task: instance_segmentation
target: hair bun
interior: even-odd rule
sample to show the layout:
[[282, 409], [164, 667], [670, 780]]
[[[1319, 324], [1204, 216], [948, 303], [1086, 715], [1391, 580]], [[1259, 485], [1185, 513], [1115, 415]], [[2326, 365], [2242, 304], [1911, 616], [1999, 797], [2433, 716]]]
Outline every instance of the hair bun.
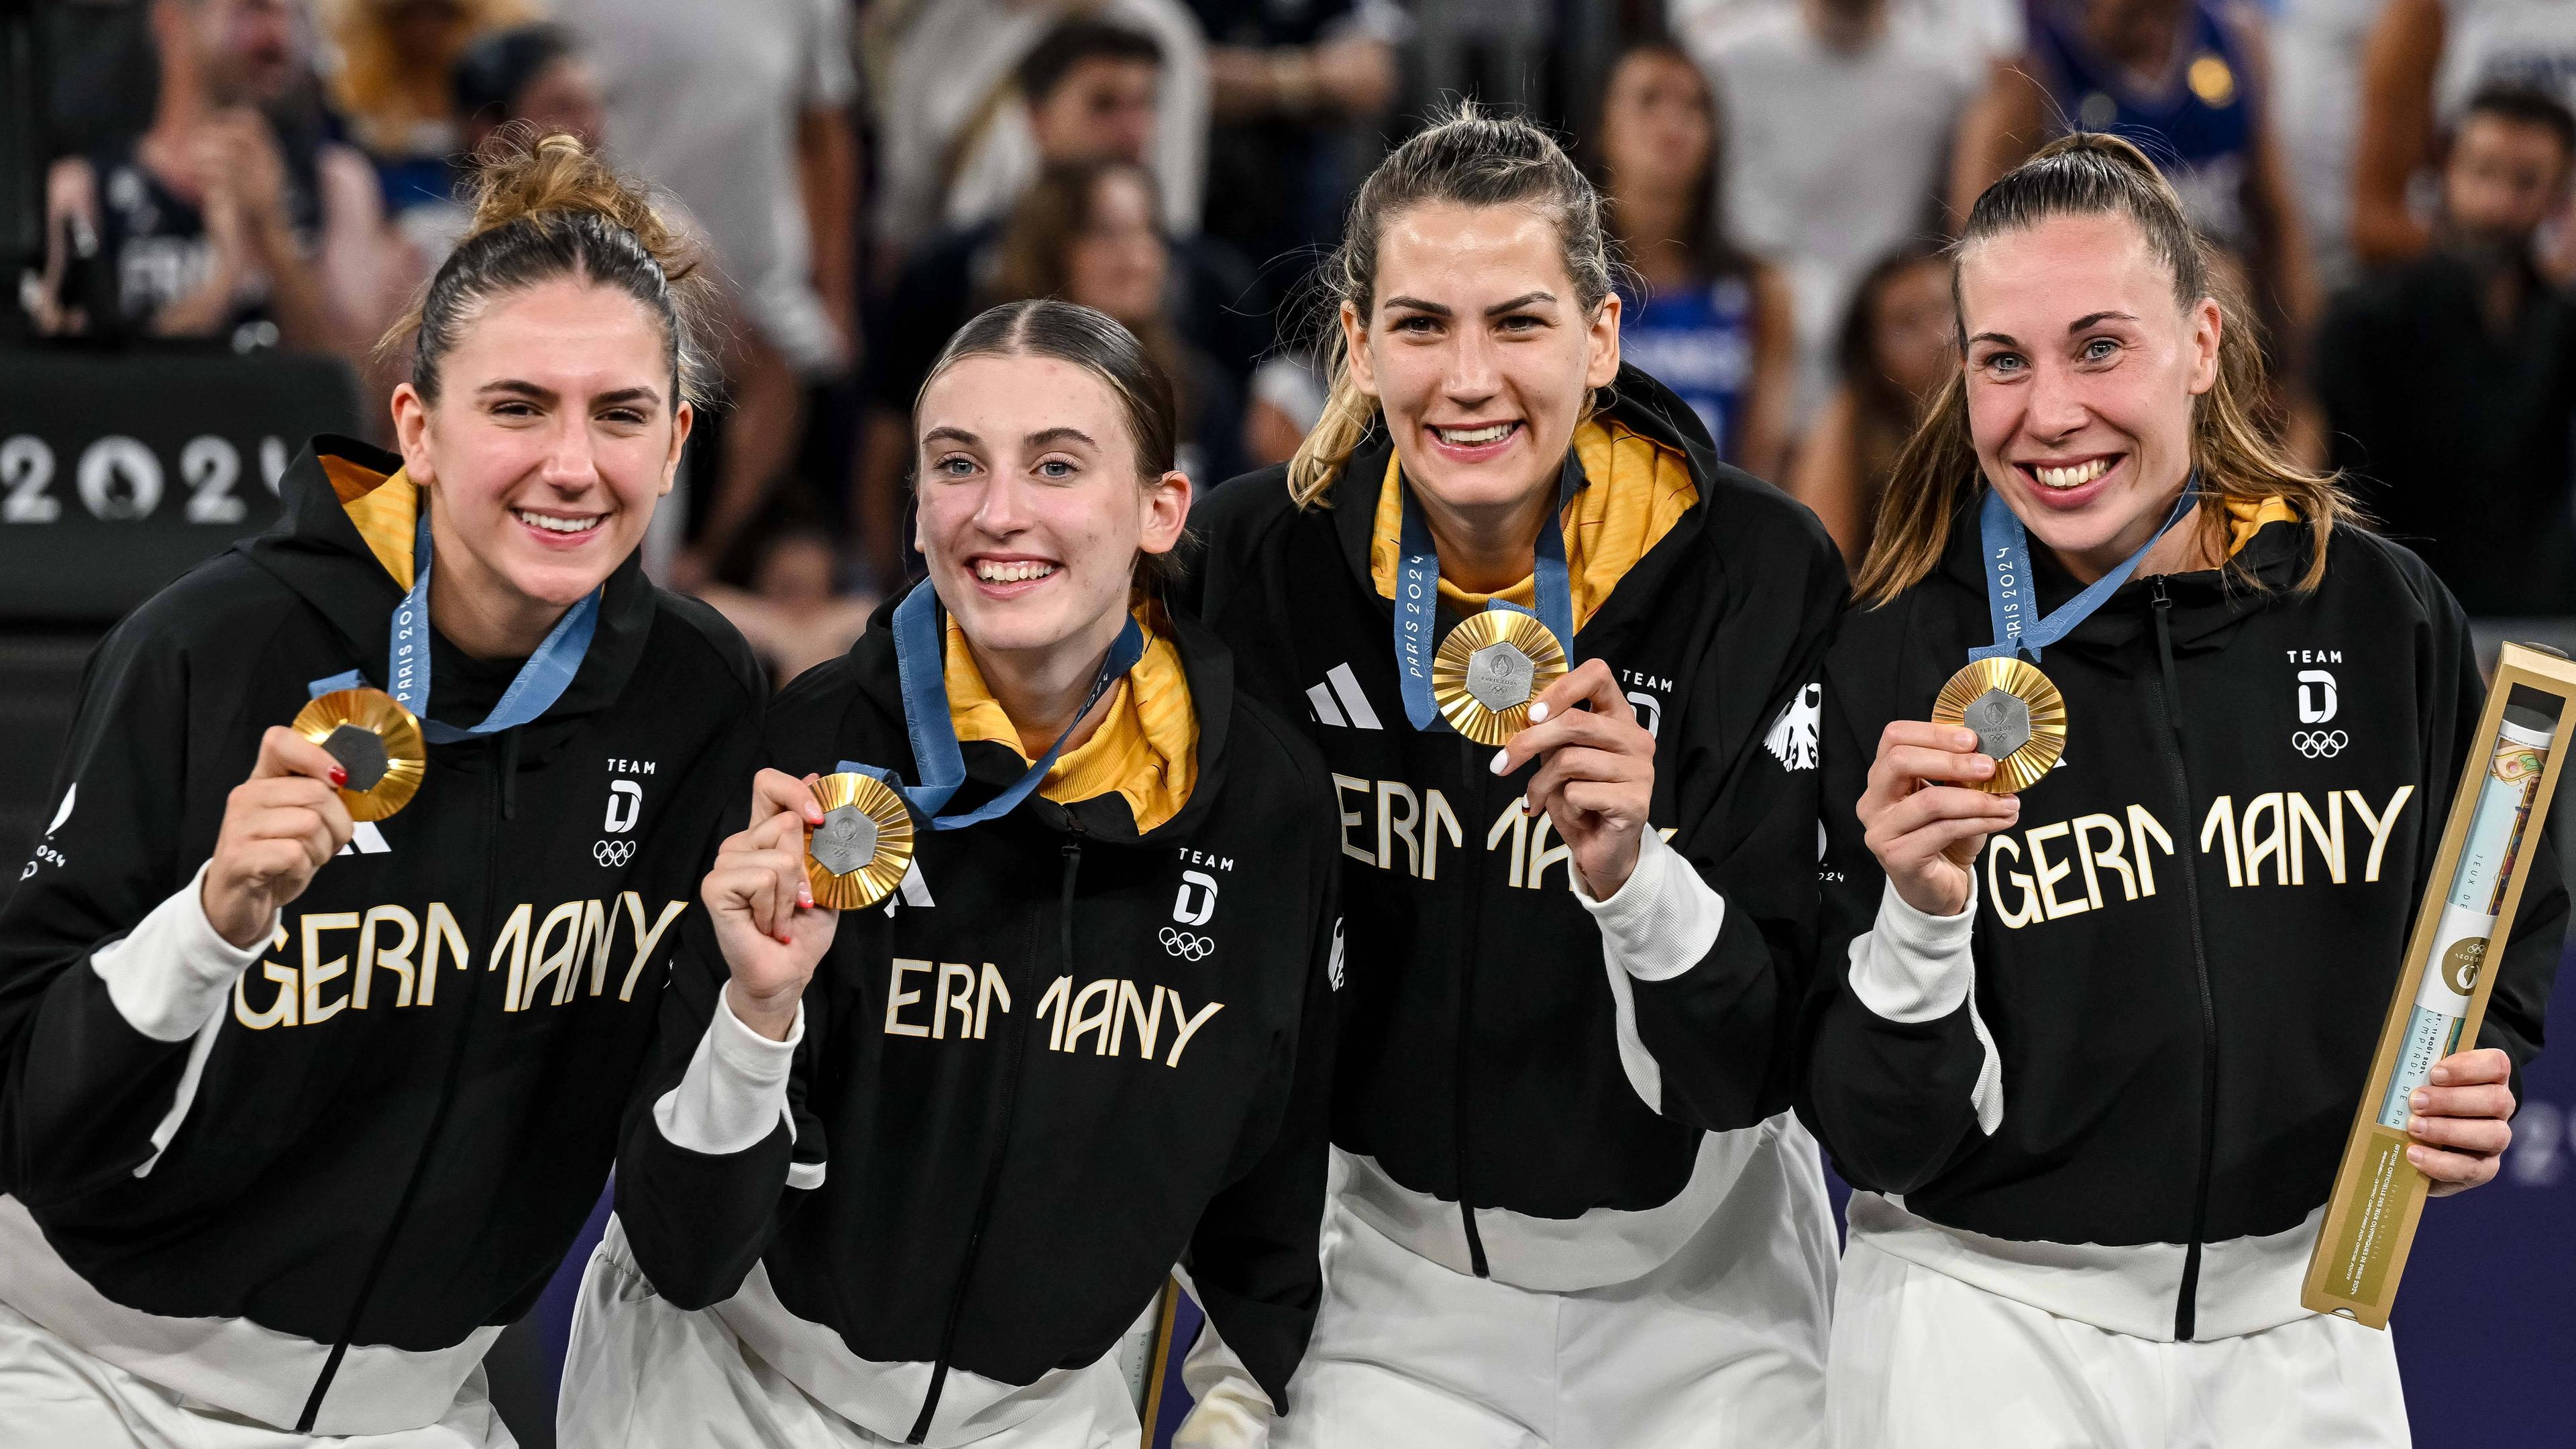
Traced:
[[473, 215], [465, 240], [529, 219], [542, 226], [549, 216], [593, 215], [632, 233], [673, 282], [691, 273], [695, 261], [677, 229], [661, 215], [645, 188], [618, 175], [577, 138], [564, 132], [539, 134], [522, 123], [501, 130], [493, 147], [476, 162], [473, 183]]

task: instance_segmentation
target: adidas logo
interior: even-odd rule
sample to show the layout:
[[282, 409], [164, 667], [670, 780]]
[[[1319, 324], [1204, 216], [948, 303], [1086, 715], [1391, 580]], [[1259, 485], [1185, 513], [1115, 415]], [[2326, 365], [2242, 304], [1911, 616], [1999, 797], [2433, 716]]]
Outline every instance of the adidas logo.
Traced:
[[1306, 692], [1314, 717], [1325, 725], [1379, 731], [1383, 726], [1346, 662], [1333, 666], [1327, 673], [1325, 681], [1310, 687]]
[[908, 904], [918, 908], [930, 907], [935, 904], [916, 858], [910, 862], [897, 892], [890, 894], [884, 905], [884, 912], [889, 918], [895, 915], [898, 905]]
[[356, 822], [352, 839], [348, 844], [344, 844], [336, 854], [340, 856], [390, 853], [390, 847], [374, 822]]

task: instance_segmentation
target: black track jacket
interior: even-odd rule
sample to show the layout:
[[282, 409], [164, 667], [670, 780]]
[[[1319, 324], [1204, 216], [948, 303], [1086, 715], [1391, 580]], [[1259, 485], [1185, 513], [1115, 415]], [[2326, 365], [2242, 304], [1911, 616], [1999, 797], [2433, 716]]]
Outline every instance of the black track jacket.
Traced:
[[[1489, 773], [1493, 751], [1453, 733], [1411, 730], [1399, 694], [1390, 605], [1371, 580], [1370, 537], [1391, 446], [1382, 431], [1363, 441], [1322, 505], [1297, 508], [1277, 466], [1222, 484], [1195, 510], [1197, 607], [1242, 659], [1247, 687], [1299, 718], [1330, 764], [1337, 793], [1350, 976], [1332, 1119], [1335, 1145], [1369, 1159], [1403, 1191], [1453, 1206], [1420, 1219], [1444, 1260], [1465, 1238], [1455, 1266], [1526, 1286], [1571, 1287], [1633, 1278], [1663, 1260], [1685, 1225], [1636, 1232], [1634, 1213], [1677, 1203], [1692, 1185], [1706, 1134], [1758, 1125], [1791, 1103], [1798, 1008], [1806, 993], [1815, 919], [1815, 682], [1846, 587], [1839, 557], [1812, 515], [1763, 482], [1719, 462], [1691, 410], [1645, 373], [1623, 368], [1604, 418], [1686, 456], [1699, 499], [1623, 577], [1570, 644], [1575, 660], [1603, 658], [1657, 741], [1651, 821], [1726, 904], [1722, 927], [1702, 961], [1666, 981], [1608, 979], [1601, 930], [1574, 895], [1571, 859], [1546, 817], [1517, 811], [1535, 765], [1507, 778]], [[1660, 1111], [1623, 1067], [1618, 986], [1634, 998], [1631, 1034], [1661, 1068]], [[1630, 1215], [1628, 1226], [1576, 1225], [1602, 1209]]]
[[[741, 1153], [701, 1154], [666, 1139], [651, 1109], [685, 1075], [730, 974], [701, 911], [691, 917], [658, 1052], [620, 1156], [617, 1208], [636, 1261], [662, 1296], [685, 1309], [714, 1305], [746, 1340], [811, 1346], [830, 1335], [859, 1362], [805, 1389], [882, 1436], [918, 1439], [966, 1414], [965, 1400], [1099, 1359], [1146, 1306], [1171, 1268], [1182, 1263], [1222, 1337], [1281, 1408], [1319, 1303], [1326, 1098], [1342, 940], [1333, 911], [1337, 875], [1323, 770], [1295, 730], [1235, 688], [1233, 661], [1212, 635], [1184, 618], [1171, 626], [1197, 715], [1197, 780], [1180, 814], [1142, 835], [1116, 793], [1064, 806], [1034, 794], [1001, 818], [952, 831], [916, 827], [915, 874], [881, 907], [848, 911], [803, 998], [804, 1024], [787, 1090], [793, 1121]], [[798, 776], [853, 759], [914, 780], [888, 602], [849, 654], [800, 676], [769, 713], [764, 760]], [[945, 809], [966, 812], [1017, 780], [1027, 766], [1000, 743], [964, 742], [968, 781]], [[756, 1262], [768, 1286], [736, 1298]]]
[[[286, 471], [281, 524], [196, 568], [126, 618], [94, 654], [56, 784], [62, 811], [0, 913], [0, 1211], [43, 1232], [0, 1253], [0, 1299], [112, 1362], [159, 1343], [132, 1366], [149, 1378], [269, 1424], [348, 1434], [413, 1428], [438, 1418], [491, 1336], [530, 1308], [601, 1190], [678, 938], [720, 822], [738, 818], [765, 691], [748, 649], [710, 609], [653, 588], [631, 557], [609, 580], [593, 643], [564, 695], [541, 718], [486, 740], [432, 746], [416, 799], [325, 864], [197, 1039], [153, 1040], [123, 1017], [89, 959], [189, 883], [211, 854], [230, 791], [250, 774], [264, 729], [295, 717], [313, 680], [355, 668], [382, 687], [389, 615], [403, 592], [354, 527], [322, 462], [366, 482], [400, 467], [393, 454], [326, 436]], [[432, 716], [469, 726], [484, 716], [513, 670], [481, 665], [435, 643]], [[185, 1324], [179, 1353], [134, 1311]]]
[[[2357, 527], [2335, 530], [2321, 587], [2294, 591], [2310, 553], [2304, 523], [2268, 522], [2236, 555], [2264, 589], [2210, 571], [2132, 580], [2039, 662], [2068, 703], [2067, 757], [2022, 796], [2019, 823], [1989, 839], [1976, 863], [1973, 994], [1945, 1017], [1908, 1024], [1879, 1017], [1850, 989], [1847, 947], [1879, 917], [1884, 881], [1853, 813], [1885, 723], [1926, 718], [1939, 687], [1990, 634], [1974, 500], [1954, 517], [1949, 548], [1933, 574], [1889, 604], [1847, 616], [1826, 670], [1826, 936], [1808, 1110], [1841, 1172], [1858, 1187], [1902, 1194], [1904, 1209], [1943, 1227], [2021, 1243], [2176, 1246], [2153, 1293], [2176, 1339], [2210, 1335], [2203, 1247], [2290, 1233], [2327, 1198], [2484, 695], [2464, 615], [2411, 552]], [[2481, 1037], [2522, 1063], [2535, 1056], [2568, 911], [2550, 832], [2540, 838]], [[1971, 1100], [1985, 1059], [1971, 1011], [1990, 1032], [2000, 1067], [2000, 1123], [1982, 1131]], [[2031, 550], [2043, 617], [2078, 588], [2045, 550]], [[2285, 1240], [2276, 1256], [2293, 1276], [2306, 1248]], [[2298, 1313], [2294, 1275], [2274, 1312]]]

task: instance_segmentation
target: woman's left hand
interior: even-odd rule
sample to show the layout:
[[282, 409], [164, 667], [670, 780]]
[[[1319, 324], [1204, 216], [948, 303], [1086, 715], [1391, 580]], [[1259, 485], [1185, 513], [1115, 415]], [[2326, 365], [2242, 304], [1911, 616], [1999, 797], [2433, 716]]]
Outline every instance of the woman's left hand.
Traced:
[[2449, 1196], [2492, 1180], [2512, 1136], [2509, 1121], [2517, 1105], [2510, 1088], [2510, 1059], [2501, 1049], [2485, 1048], [2453, 1054], [2432, 1066], [2426, 1083], [2411, 1096], [2409, 1161], [2430, 1179], [2432, 1196]]
[[1532, 724], [1515, 736], [1495, 755], [1492, 770], [1506, 776], [1536, 757], [1542, 762], [1525, 792], [1525, 810], [1544, 810], [1572, 852], [1572, 862], [1594, 900], [1607, 900], [1625, 884], [1637, 861], [1653, 787], [1655, 738], [1637, 723], [1633, 707], [1619, 690], [1608, 666], [1598, 658], [1587, 660], [1543, 691], [1531, 707]]

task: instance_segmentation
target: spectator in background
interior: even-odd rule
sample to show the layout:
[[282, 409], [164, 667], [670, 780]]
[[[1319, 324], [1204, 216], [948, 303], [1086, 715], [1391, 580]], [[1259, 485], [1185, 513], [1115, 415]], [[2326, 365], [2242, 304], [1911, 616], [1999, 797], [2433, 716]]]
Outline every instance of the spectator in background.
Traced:
[[1328, 379], [1309, 346], [1292, 346], [1262, 360], [1253, 372], [1246, 391], [1243, 444], [1244, 466], [1249, 471], [1288, 462], [1320, 419], [1328, 396]]
[[773, 689], [782, 688], [807, 669], [846, 653], [862, 632], [877, 601], [871, 595], [842, 593], [835, 587], [836, 553], [830, 533], [810, 523], [796, 523], [763, 535], [748, 591], [714, 583], [703, 587], [699, 594], [741, 632], [768, 671]]
[[2353, 281], [2358, 265], [2352, 241], [2352, 219], [2365, 45], [2387, 0], [2277, 0], [2270, 23], [2272, 115], [2293, 195], [2300, 212], [2321, 295]]
[[[283, 103], [308, 72], [290, 0], [151, 0], [149, 20], [158, 72], [154, 113], [148, 129], [54, 163], [46, 182], [48, 265], [37, 320], [43, 330], [227, 339], [238, 351], [273, 345], [361, 357], [387, 316], [376, 305], [386, 253], [375, 177], [357, 151], [325, 141], [319, 116], [292, 114]], [[87, 287], [73, 272], [90, 256], [107, 271], [103, 286]], [[91, 299], [115, 315], [91, 316]]]
[[[1047, 157], [1046, 132], [1068, 127], [1136, 129], [1149, 108], [1154, 120], [1140, 159], [1155, 173], [1168, 231], [1185, 236], [1199, 230], [1209, 116], [1209, 80], [1204, 35], [1180, 0], [888, 0], [871, 12], [870, 43], [881, 160], [874, 231], [885, 263], [891, 266], [944, 229], [963, 230], [1006, 214]], [[1023, 68], [1050, 37], [1062, 43], [1063, 25], [1084, 20], [1149, 37], [1155, 53], [1122, 70], [1100, 67], [1083, 76], [1048, 75]]]
[[1623, 358], [1667, 385], [1699, 415], [1723, 459], [1767, 479], [1779, 479], [1796, 359], [1789, 288], [1776, 269], [1749, 256], [1726, 238], [1717, 189], [1715, 104], [1704, 75], [1673, 42], [1657, 39], [1632, 44], [1614, 60], [1589, 139], [1608, 224], [1634, 274], [1622, 287], [1621, 347]]
[[723, 361], [728, 408], [713, 417], [716, 446], [692, 449], [691, 491], [706, 501], [694, 538], [672, 562], [674, 583], [700, 584], [734, 545], [796, 453], [805, 416], [804, 391], [847, 369], [855, 351], [857, 151], [849, 110], [855, 91], [844, 0], [764, 0], [710, 7], [697, 0], [562, 0], [560, 12], [597, 66], [606, 88], [608, 132], [618, 161], [676, 197], [706, 238], [728, 288], [732, 324]]
[[1391, 0], [1188, 0], [1208, 38], [1214, 128], [1209, 143], [1206, 218], [1209, 231], [1266, 269], [1274, 292], [1292, 291], [1319, 249], [1337, 240], [1348, 199], [1376, 160], [1374, 138], [1358, 126], [1385, 113], [1397, 83], [1395, 45], [1410, 23]]
[[[1970, 90], [1983, 86], [1997, 66], [2017, 61], [2025, 49], [2025, 0], [1889, 0], [1886, 13], [1889, 25], [1942, 52]], [[1794, 12], [1806, 0], [1669, 0], [1665, 8], [1667, 27], [1695, 52], [1712, 48], [1726, 33], [1766, 13]]]
[[[2402, 262], [2420, 255], [2433, 243], [2432, 229], [2410, 206], [2409, 196], [2420, 176], [2437, 163], [2436, 137], [2459, 123], [2471, 97], [2490, 84], [2522, 85], [2576, 107], [2576, 6], [2555, 0], [2388, 0], [2370, 34], [2364, 58], [2357, 162], [2353, 173], [2352, 236], [2354, 249], [2367, 266]], [[2557, 242], [2544, 257], [2549, 273], [2563, 281], [2576, 276], [2576, 238], [2560, 217]]]
[[1940, 247], [1917, 243], [1884, 257], [1860, 282], [1844, 322], [1837, 351], [1840, 382], [1796, 454], [1786, 490], [1818, 515], [1850, 566], [1857, 571], [1873, 537], [1877, 506], [1897, 459], [1931, 397], [1957, 360], [1948, 262]]
[[1999, 79], [2000, 92], [1977, 110], [1977, 128], [1962, 133], [1960, 174], [1979, 191], [2047, 140], [2072, 129], [2118, 134], [2142, 146], [2174, 185], [2195, 228], [2225, 252], [2254, 290], [2253, 300], [2285, 344], [2290, 373], [2317, 314], [2318, 296], [2304, 228], [2272, 128], [2265, 42], [2260, 15], [2229, 0], [2034, 0], [2028, 65]]
[[451, 158], [461, 145], [448, 82], [456, 59], [474, 36], [528, 19], [523, 0], [323, 0], [320, 19], [339, 55], [329, 90], [352, 138], [376, 166], [387, 212], [397, 215], [409, 207], [447, 201], [453, 190]]
[[2542, 223], [2566, 204], [2576, 120], [2555, 96], [2528, 89], [2491, 87], [2467, 102], [2440, 178], [2440, 205], [2427, 252], [2338, 297], [2318, 346], [2320, 390], [2329, 414], [2335, 461], [2384, 530], [2418, 552], [2472, 615], [2528, 616], [2576, 611], [2576, 526], [2570, 516], [2571, 425], [2576, 423], [2576, 303], [2538, 273], [2532, 249]]
[[1096, 159], [1050, 167], [1027, 189], [1004, 232], [992, 292], [976, 306], [1038, 298], [1056, 298], [1100, 310], [1126, 327], [1174, 384], [1181, 432], [1175, 468], [1207, 486], [1241, 472], [1241, 396], [1234, 379], [1184, 336], [1173, 315], [1171, 249], [1159, 229], [1151, 172], [1130, 160]]
[[[867, 571], [888, 588], [902, 576], [901, 479], [912, 453], [910, 414], [921, 382], [952, 332], [993, 299], [1002, 256], [1003, 216], [939, 236], [918, 247], [873, 313], [876, 345], [867, 362], [854, 492], [854, 517]], [[1151, 168], [1154, 138], [1161, 130], [1162, 46], [1145, 32], [1086, 18], [1062, 21], [1037, 40], [1021, 61], [1018, 83], [1044, 168], [1106, 158]], [[1269, 338], [1266, 296], [1248, 267], [1231, 249], [1206, 237], [1170, 238], [1164, 244], [1181, 295], [1174, 310], [1186, 338], [1226, 369], [1230, 389], [1237, 392]]]
[[1798, 349], [1792, 428], [1811, 418], [1832, 388], [1834, 340], [1859, 275], [1890, 249], [1941, 230], [1938, 219], [1952, 132], [1974, 85], [1955, 55], [1912, 28], [1890, 25], [1884, 0], [1804, 0], [1795, 8], [1766, 8], [1718, 36], [1700, 57], [1715, 81], [1721, 108], [1724, 182], [1739, 238], [1751, 251], [1782, 268], [1790, 283]]

